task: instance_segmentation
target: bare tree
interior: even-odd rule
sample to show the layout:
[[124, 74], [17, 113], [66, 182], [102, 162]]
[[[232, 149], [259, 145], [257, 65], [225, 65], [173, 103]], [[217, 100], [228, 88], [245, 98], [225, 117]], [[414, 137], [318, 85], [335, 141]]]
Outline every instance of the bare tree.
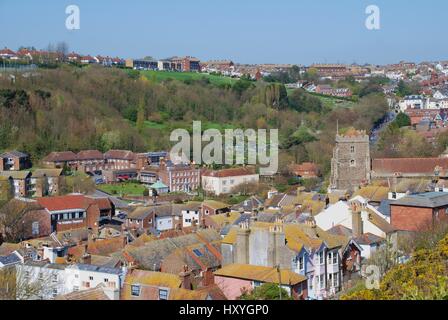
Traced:
[[17, 265], [0, 270], [0, 300], [39, 300], [47, 298], [48, 299], [53, 296], [53, 290], [60, 285], [61, 281], [53, 282], [51, 273], [43, 274], [38, 277], [29, 274], [30, 272], [25, 269], [23, 265]]

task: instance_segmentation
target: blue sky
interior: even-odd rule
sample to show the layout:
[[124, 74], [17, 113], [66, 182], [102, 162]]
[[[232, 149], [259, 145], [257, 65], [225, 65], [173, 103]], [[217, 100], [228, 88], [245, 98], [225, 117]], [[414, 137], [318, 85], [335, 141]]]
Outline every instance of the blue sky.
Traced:
[[[0, 47], [6, 46], [16, 49], [23, 44], [45, 49], [50, 42], [66, 41], [71, 49], [86, 54], [117, 55], [126, 58], [137, 58], [150, 55], [159, 58], [177, 55], [193, 55], [203, 60], [214, 59], [229, 59], [243, 63], [285, 63], [308, 64], [315, 62], [368, 63], [390, 63], [406, 60], [416, 61], [448, 59], [448, 42], [446, 38], [448, 27], [445, 21], [448, 4], [446, 0], [289, 0], [128, 0], [124, 1], [112, 0], [39, 0], [0, 0]], [[72, 4], [78, 5], [81, 12], [81, 30], [70, 31], [65, 28], [65, 8]], [[381, 9], [381, 30], [367, 31], [365, 8], [373, 3]]]

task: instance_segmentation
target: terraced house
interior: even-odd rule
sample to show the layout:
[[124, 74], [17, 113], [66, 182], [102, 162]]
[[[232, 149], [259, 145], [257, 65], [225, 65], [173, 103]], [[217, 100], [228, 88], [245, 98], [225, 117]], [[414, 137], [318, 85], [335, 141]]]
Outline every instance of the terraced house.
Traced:
[[288, 270], [307, 278], [306, 285], [301, 286], [299, 291], [295, 292], [295, 296], [310, 299], [325, 299], [329, 298], [341, 290], [345, 273], [350, 272], [349, 268], [345, 268], [343, 264], [343, 257], [353, 255], [353, 249], [359, 254], [359, 246], [353, 246], [353, 241], [348, 237], [332, 235], [317, 227], [312, 220], [304, 224], [284, 224], [281, 220], [274, 223], [254, 222], [244, 222], [238, 227], [233, 227], [222, 241], [221, 250], [223, 257], [223, 267], [234, 264], [269, 267], [270, 268], [278, 267], [282, 269]]

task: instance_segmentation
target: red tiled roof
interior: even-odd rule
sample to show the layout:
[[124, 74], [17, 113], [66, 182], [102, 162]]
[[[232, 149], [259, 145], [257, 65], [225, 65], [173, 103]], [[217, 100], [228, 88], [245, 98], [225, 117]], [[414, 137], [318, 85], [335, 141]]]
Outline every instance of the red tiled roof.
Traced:
[[9, 48], [5, 48], [1, 50], [0, 49], [0, 54], [5, 55], [15, 55], [15, 52], [9, 49]]
[[228, 177], [243, 176], [248, 175], [252, 175], [256, 174], [254, 169], [252, 168], [234, 168], [230, 169], [226, 169], [217, 171], [208, 171], [204, 172], [203, 176], [216, 177], [221, 177], [219, 178]]
[[76, 209], [86, 209], [93, 200], [86, 197], [82, 195], [68, 195], [66, 196], [60, 196], [52, 197], [38, 198], [36, 199], [39, 204], [50, 211], [56, 211]]
[[91, 198], [95, 204], [99, 207], [100, 210], [112, 209], [111, 201], [107, 198]]
[[100, 160], [104, 159], [104, 157], [102, 153], [100, 151], [96, 150], [83, 150], [85, 151], [80, 151], [77, 155], [77, 159], [80, 160]]
[[52, 152], [43, 159], [44, 162], [60, 162], [71, 161], [75, 161], [77, 158], [76, 154], [70, 151], [66, 151], [62, 152]]
[[136, 156], [135, 155], [132, 151], [124, 150], [110, 150], [104, 154], [104, 158], [107, 159], [113, 159], [130, 160], [134, 160]]
[[392, 174], [396, 173], [407, 174], [417, 173], [422, 174], [428, 174], [433, 175], [436, 167], [440, 167], [443, 169], [448, 169], [448, 158], [387, 158], [385, 159], [374, 159], [373, 162], [372, 169], [376, 174], [383, 173], [387, 173]]

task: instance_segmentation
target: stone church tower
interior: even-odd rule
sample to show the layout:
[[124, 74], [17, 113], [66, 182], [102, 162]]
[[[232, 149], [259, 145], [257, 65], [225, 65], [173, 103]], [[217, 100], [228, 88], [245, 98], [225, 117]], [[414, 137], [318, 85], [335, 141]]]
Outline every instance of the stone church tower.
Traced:
[[330, 187], [334, 190], [348, 190], [353, 191], [362, 185], [370, 182], [371, 161], [370, 154], [370, 140], [365, 131], [360, 131], [353, 129], [351, 129], [344, 134], [336, 134], [336, 145], [333, 152], [333, 156], [331, 164], [331, 176]]

